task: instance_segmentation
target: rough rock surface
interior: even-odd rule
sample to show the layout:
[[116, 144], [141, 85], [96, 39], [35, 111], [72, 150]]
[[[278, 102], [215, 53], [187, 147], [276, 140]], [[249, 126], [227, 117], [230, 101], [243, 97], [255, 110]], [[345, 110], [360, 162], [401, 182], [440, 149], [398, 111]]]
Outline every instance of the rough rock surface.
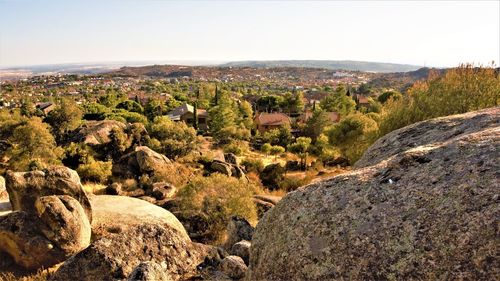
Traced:
[[128, 281], [170, 281], [172, 280], [169, 275], [166, 274], [168, 266], [165, 263], [159, 264], [155, 262], [149, 261], [147, 262], [143, 262], [138, 265], [130, 275], [128, 278]]
[[114, 280], [127, 278], [140, 263], [150, 261], [160, 264], [165, 263], [167, 267], [164, 273], [173, 280], [184, 280], [196, 274], [196, 266], [201, 263], [211, 247], [200, 244], [193, 243], [176, 229], [152, 224], [148, 224], [131, 228], [125, 232], [104, 237], [92, 243], [89, 247], [67, 260], [56, 272], [50, 280], [71, 280], [75, 279], [92, 281], [97, 280]]
[[227, 237], [224, 245], [226, 249], [230, 249], [236, 243], [242, 240], [247, 240], [251, 242], [254, 231], [254, 227], [250, 225], [250, 223], [245, 219], [241, 217], [237, 216], [233, 216], [230, 220], [227, 227]]
[[[400, 280], [493, 280], [500, 276], [500, 270], [498, 220], [500, 216], [499, 177], [500, 141], [499, 110], [488, 110], [490, 117], [482, 117], [480, 112], [428, 121], [399, 130], [399, 134], [413, 140], [399, 139], [400, 148], [391, 148], [396, 154], [384, 160], [372, 160], [377, 164], [334, 177], [330, 179], [298, 189], [284, 197], [259, 223], [253, 236], [247, 280], [385, 280], [389, 279]], [[456, 128], [462, 128], [463, 133], [441, 139], [428, 136], [440, 134], [434, 128], [436, 121], [441, 134], [450, 136]], [[477, 129], [474, 120], [490, 119], [497, 124]], [[377, 142], [381, 144], [396, 136], [390, 134]], [[411, 142], [425, 145], [408, 148], [405, 144]], [[455, 124], [447, 128], [438, 124]], [[414, 131], [417, 126], [423, 130]], [[416, 142], [420, 139], [429, 141]]]
[[92, 145], [100, 145], [109, 143], [111, 141], [110, 136], [111, 130], [115, 129], [123, 131], [128, 127], [121, 122], [113, 120], [103, 120], [101, 121], [89, 121], [85, 122], [82, 126], [78, 128], [74, 134], [74, 138], [70, 141], [77, 142]]
[[0, 217], [0, 252], [6, 252], [14, 259], [17, 264], [30, 269], [46, 268], [61, 262], [67, 258], [83, 249], [89, 245], [91, 233], [90, 224], [81, 205], [73, 198], [69, 196], [48, 196], [38, 198], [35, 204], [37, 213], [33, 214], [22, 211], [14, 212]]
[[44, 196], [55, 195], [68, 195], [76, 199], [84, 209], [90, 222], [92, 219], [92, 212], [89, 200], [81, 185], [79, 176], [75, 171], [65, 167], [53, 167], [43, 171], [21, 172], [16, 172], [8, 171], [6, 175], [6, 187], [12, 207], [14, 211], [20, 210], [34, 214], [36, 213], [34, 204], [37, 198]]
[[159, 182], [152, 184], [151, 189], [152, 190], [148, 190], [148, 193], [157, 200], [162, 200], [167, 199], [173, 197], [175, 193], [177, 190], [175, 186], [169, 183], [165, 182]]
[[224, 157], [225, 162], [236, 165], [240, 164], [238, 162], [238, 159], [236, 155], [232, 153], [226, 153], [225, 152]]
[[38, 198], [35, 203], [35, 207], [37, 211], [37, 215], [44, 224], [40, 227], [41, 232], [68, 256], [78, 252], [86, 247], [90, 244], [91, 232], [91, 226], [83, 208], [75, 199], [67, 195], [59, 196], [47, 196]]
[[242, 240], [234, 244], [231, 249], [231, 254], [237, 256], [241, 257], [248, 266], [249, 263], [249, 258], [250, 254], [251, 242], [246, 240]]
[[137, 146], [134, 151], [123, 156], [113, 165], [112, 171], [114, 175], [127, 178], [131, 178], [140, 176], [144, 174], [150, 174], [157, 170], [162, 169], [165, 165], [169, 165], [173, 163], [166, 157], [162, 154], [158, 153], [146, 146]]
[[355, 164], [356, 168], [366, 167], [377, 163], [399, 153], [415, 147], [432, 144], [445, 142], [454, 139], [473, 133], [483, 131], [489, 128], [493, 128], [498, 127], [500, 122], [498, 116], [500, 113], [500, 108], [498, 107], [468, 113], [438, 118], [416, 123], [392, 132], [383, 137], [373, 144]]
[[222, 272], [231, 278], [236, 279], [240, 279], [244, 277], [247, 270], [247, 267], [241, 257], [237, 256], [226, 256], [222, 261], [220, 265], [220, 268]]
[[215, 159], [210, 163], [210, 167], [209, 168], [210, 172], [216, 172], [220, 173], [224, 175], [231, 176], [239, 179], [248, 180], [247, 176], [243, 170], [239, 165]]
[[162, 208], [142, 200], [123, 196], [100, 195], [90, 196], [93, 212], [92, 230], [94, 236], [99, 237], [114, 233], [119, 233], [124, 232], [128, 229], [146, 223], [154, 223], [160, 225], [167, 226], [178, 230], [179, 234], [185, 238], [189, 239], [186, 231], [183, 226], [173, 214]]

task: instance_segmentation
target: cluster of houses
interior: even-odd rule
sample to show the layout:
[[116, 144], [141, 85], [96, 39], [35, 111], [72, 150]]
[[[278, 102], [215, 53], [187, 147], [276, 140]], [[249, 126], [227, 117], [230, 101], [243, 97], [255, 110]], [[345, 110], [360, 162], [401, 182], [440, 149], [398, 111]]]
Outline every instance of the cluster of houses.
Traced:
[[[269, 113], [265, 112], [257, 112], [253, 120], [255, 128], [261, 133], [265, 132], [285, 126], [291, 126], [293, 122], [292, 118], [288, 115], [284, 113], [278, 112]], [[178, 122], [182, 121], [188, 124], [193, 124], [195, 107], [185, 103], [166, 114], [173, 121]], [[205, 109], [197, 109], [198, 127], [201, 131], [208, 131], [209, 127], [209, 115]], [[309, 110], [306, 110], [295, 120], [300, 123], [305, 123], [313, 116], [313, 112]], [[340, 114], [336, 112], [326, 112], [327, 116], [332, 123], [340, 122]]]

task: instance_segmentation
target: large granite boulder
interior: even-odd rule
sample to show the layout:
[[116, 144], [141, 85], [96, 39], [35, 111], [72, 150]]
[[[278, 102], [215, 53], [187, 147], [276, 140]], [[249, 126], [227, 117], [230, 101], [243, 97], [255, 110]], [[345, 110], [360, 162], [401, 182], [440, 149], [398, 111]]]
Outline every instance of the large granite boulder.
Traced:
[[373, 144], [355, 164], [356, 168], [366, 167], [375, 164], [392, 156], [415, 147], [445, 142], [458, 137], [485, 130], [485, 129], [498, 127], [500, 122], [498, 116], [500, 113], [500, 108], [498, 107], [456, 115], [438, 118], [416, 123], [392, 132], [381, 138]]
[[104, 195], [95, 195], [90, 197], [93, 213], [92, 229], [94, 237], [96, 238], [113, 234], [126, 232], [128, 229], [139, 226], [145, 223], [154, 223], [158, 225], [172, 228], [177, 230], [179, 235], [186, 239], [189, 239], [186, 231], [183, 226], [173, 214], [162, 208], [140, 199], [122, 196]]
[[[253, 236], [247, 280], [434, 280], [493, 280], [500, 276], [500, 249], [498, 223], [500, 215], [499, 178], [500, 141], [499, 110], [494, 109], [465, 115], [438, 119], [439, 124], [453, 123], [451, 127], [439, 127], [446, 138], [431, 138], [428, 134], [438, 135], [433, 126], [437, 121], [431, 120], [399, 130], [398, 133], [414, 140], [417, 145], [406, 147], [406, 137], [399, 140], [403, 148], [392, 148], [386, 159], [373, 160], [374, 165], [336, 176], [330, 179], [301, 188], [286, 195], [274, 208], [267, 212], [259, 223]], [[491, 124], [476, 130], [476, 121], [485, 118], [491, 120]], [[395, 133], [378, 140], [378, 144], [388, 143]], [[460, 127], [463, 133], [449, 133]], [[414, 131], [417, 125], [423, 130]], [[371, 162], [365, 156], [363, 162]]]
[[162, 169], [165, 165], [169, 165], [173, 163], [166, 157], [162, 154], [158, 153], [146, 146], [137, 146], [134, 151], [123, 156], [113, 165], [112, 171], [114, 175], [126, 178], [135, 178], [145, 174], [152, 174], [156, 170]]
[[88, 198], [82, 187], [79, 176], [75, 171], [65, 167], [60, 166], [46, 169], [42, 171], [22, 172], [16, 172], [8, 171], [6, 175], [6, 187], [12, 207], [14, 211], [22, 210], [28, 213], [35, 214], [35, 202], [39, 197], [53, 195], [68, 195], [76, 199], [84, 209], [90, 222], [92, 219], [92, 213], [90, 203]]
[[165, 274], [172, 280], [186, 280], [197, 274], [197, 266], [201, 263], [211, 247], [191, 242], [184, 234], [173, 228], [154, 224], [146, 224], [130, 228], [123, 233], [106, 236], [94, 242], [87, 248], [66, 261], [55, 273], [50, 280], [104, 280], [120, 280], [128, 277], [138, 265], [144, 262], [154, 262], [158, 264], [166, 263]]
[[167, 268], [169, 267], [165, 263], [159, 264], [155, 262], [149, 261], [147, 262], [143, 262], [138, 265], [128, 277], [128, 281], [171, 281], [172, 279], [167, 273]]
[[82, 143], [90, 145], [103, 145], [111, 142], [110, 135], [113, 129], [118, 130], [122, 132], [127, 129], [127, 125], [121, 122], [113, 120], [103, 120], [99, 121], [88, 121], [74, 131], [72, 140], [70, 141]]
[[14, 260], [18, 264], [26, 268], [31, 269], [47, 268], [63, 261], [72, 255], [82, 250], [90, 244], [91, 232], [90, 224], [84, 210], [77, 200], [67, 195], [61, 196], [47, 196], [38, 198], [34, 204], [36, 213], [32, 214], [24, 211], [17, 211], [0, 217], [0, 252], [8, 253]]

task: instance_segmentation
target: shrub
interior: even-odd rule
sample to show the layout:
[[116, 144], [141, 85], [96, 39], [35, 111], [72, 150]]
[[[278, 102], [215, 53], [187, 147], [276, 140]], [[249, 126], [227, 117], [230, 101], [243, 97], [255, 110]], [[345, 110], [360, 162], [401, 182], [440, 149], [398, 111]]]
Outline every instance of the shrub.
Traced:
[[279, 189], [283, 190], [287, 192], [293, 191], [302, 186], [306, 185], [310, 183], [313, 177], [309, 175], [305, 175], [307, 176], [303, 178], [293, 177], [284, 177], [282, 181], [279, 182]]
[[252, 222], [256, 222], [257, 218], [257, 214], [255, 205], [253, 201], [253, 196], [258, 189], [255, 185], [230, 177], [215, 173], [208, 177], [196, 177], [188, 184], [178, 192], [176, 197], [179, 201], [179, 207], [181, 212], [197, 212], [206, 216], [209, 219], [208, 230], [203, 240], [209, 243], [221, 243], [225, 234], [227, 224], [230, 218], [235, 215], [243, 217]]
[[170, 158], [178, 158], [186, 155], [196, 148], [196, 131], [183, 122], [175, 123], [165, 116], [160, 117], [156, 117], [150, 129], [150, 133], [151, 137], [156, 139], [156, 140], [153, 146], [155, 150], [157, 150]]
[[262, 171], [259, 176], [263, 185], [272, 190], [278, 189], [279, 187], [279, 183], [284, 179], [284, 175], [286, 171], [285, 167], [282, 166], [278, 163], [274, 164], [272, 164], [265, 166], [265, 167]]
[[338, 148], [351, 164], [358, 160], [364, 152], [374, 141], [378, 132], [378, 126], [375, 121], [365, 115], [359, 113], [350, 115], [343, 119], [329, 130], [328, 135], [330, 144]]
[[240, 155], [245, 152], [248, 151], [248, 143], [244, 141], [233, 141], [228, 144], [229, 145], [224, 146], [224, 149], [223, 149], [225, 153], [232, 153], [239, 156]]
[[262, 160], [260, 159], [245, 158], [241, 163], [242, 166], [244, 166], [247, 173], [251, 173], [253, 172], [259, 174], [264, 168], [264, 164]]
[[396, 100], [391, 99], [386, 102], [385, 109], [385, 113], [380, 124], [380, 137], [392, 131], [417, 122], [437, 117], [463, 113], [490, 107], [498, 106], [500, 102], [500, 77], [494, 68], [478, 67], [471, 65], [462, 65], [460, 67], [448, 70], [444, 76], [439, 76], [431, 75], [427, 81], [419, 82], [415, 83], [408, 91], [408, 95], [403, 98]]
[[108, 179], [112, 173], [112, 164], [110, 161], [106, 162], [102, 161], [97, 161], [91, 158], [86, 164], [82, 164], [77, 168], [77, 172], [82, 180], [83, 181], [87, 181], [97, 183], [106, 183]]
[[285, 152], [285, 148], [281, 146], [277, 145], [270, 147], [270, 154], [273, 155], [279, 155]]

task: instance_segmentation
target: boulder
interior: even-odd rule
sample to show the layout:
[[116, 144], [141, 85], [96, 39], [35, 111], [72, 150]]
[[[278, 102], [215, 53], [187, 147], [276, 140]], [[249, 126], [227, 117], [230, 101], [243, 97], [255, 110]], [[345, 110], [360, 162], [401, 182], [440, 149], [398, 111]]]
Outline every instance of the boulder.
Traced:
[[246, 240], [251, 241], [253, 236], [254, 228], [247, 220], [241, 217], [237, 216], [233, 216], [230, 220], [227, 227], [227, 237], [224, 245], [226, 249], [231, 249], [232, 245], [242, 240]]
[[35, 202], [39, 197], [53, 195], [68, 195], [76, 199], [84, 209], [90, 222], [92, 219], [92, 212], [89, 200], [81, 184], [80, 179], [76, 171], [61, 166], [59, 167], [52, 167], [43, 171], [21, 172], [16, 172], [8, 171], [6, 175], [6, 187], [12, 207], [14, 211], [22, 210], [28, 213], [35, 214]]
[[[477, 112], [460, 117], [440, 118], [438, 124], [453, 123], [450, 127], [437, 126], [447, 138], [431, 138], [428, 134], [439, 135], [434, 129], [435, 119], [415, 125], [428, 130], [416, 133], [413, 125], [397, 132], [405, 137], [398, 140], [402, 148], [390, 148], [391, 153], [386, 154], [387, 159], [370, 161], [366, 155], [362, 158], [363, 162], [376, 164], [336, 176], [330, 179], [301, 188], [288, 194], [260, 220], [253, 236], [247, 280], [409, 280], [433, 280], [450, 279], [473, 280], [494, 280], [500, 275], [500, 265], [498, 235], [498, 216], [500, 212], [498, 185], [500, 131], [498, 110], [490, 110], [488, 119], [495, 119], [496, 126], [484, 126], [482, 130], [468, 127], [478, 124], [470, 119], [482, 119]], [[378, 141], [378, 145], [389, 142], [396, 135], [390, 134]], [[407, 146], [410, 141], [406, 137], [423, 146]], [[463, 134], [451, 133], [456, 128], [462, 128]], [[420, 140], [435, 139], [435, 143]]]
[[170, 198], [174, 196], [177, 190], [175, 186], [169, 183], [165, 182], [158, 182], [153, 184], [152, 185], [149, 194], [157, 200], [162, 200]]
[[188, 211], [178, 211], [173, 213], [179, 220], [182, 224], [186, 230], [190, 238], [194, 241], [201, 243], [208, 243], [213, 239], [211, 231], [212, 224], [210, 218], [206, 214], [202, 212]]
[[161, 154], [154, 151], [146, 146], [139, 146], [135, 148], [135, 151], [129, 153], [123, 156], [114, 164], [112, 169], [113, 175], [126, 178], [135, 178], [145, 174], [151, 175], [155, 170], [159, 170], [168, 165], [173, 163], [165, 156]]
[[5, 180], [1, 175], [0, 177], [0, 199], [7, 198], [8, 196], [7, 190], [6, 189]]
[[249, 261], [250, 251], [251, 246], [251, 242], [250, 242], [246, 240], [242, 240], [234, 244], [231, 249], [231, 254], [237, 256], [241, 257], [245, 263], [246, 264], [248, 265]]
[[236, 155], [232, 153], [226, 153], [225, 152], [224, 157], [225, 162], [235, 165], [238, 165], [238, 159]]
[[200, 244], [193, 243], [182, 233], [175, 228], [153, 224], [145, 224], [130, 228], [124, 232], [100, 238], [94, 242], [87, 248], [66, 261], [54, 274], [50, 280], [72, 280], [76, 279], [84, 281], [124, 279], [131, 275], [135, 268], [143, 262], [151, 262], [169, 265], [165, 268], [164, 277], [173, 280], [185, 280], [196, 275], [197, 265], [201, 263], [211, 247]]
[[90, 224], [82, 206], [73, 198], [69, 196], [47, 196], [38, 198], [35, 204], [36, 214], [29, 213], [24, 211], [17, 211], [0, 217], [0, 252], [6, 252], [13, 258], [16, 263], [26, 268], [31, 269], [47, 268], [63, 261], [72, 255], [80, 251], [89, 245], [90, 241], [91, 231]]
[[497, 128], [499, 124], [498, 116], [500, 113], [500, 108], [496, 107], [462, 114], [432, 119], [416, 123], [392, 132], [386, 135], [375, 142], [354, 165], [357, 168], [370, 166], [397, 154], [419, 146], [442, 143], [459, 137], [493, 128]]
[[59, 196], [47, 196], [38, 198], [35, 204], [37, 215], [44, 224], [40, 227], [40, 231], [60, 249], [68, 256], [78, 252], [86, 247], [90, 244], [91, 232], [91, 227], [87, 217], [83, 208], [75, 199], [67, 195]]
[[167, 266], [165, 263], [159, 264], [153, 261], [146, 261], [148, 262], [143, 262], [138, 265], [133, 271], [128, 278], [128, 281], [169, 281], [174, 280], [170, 276], [166, 274], [167, 270]]
[[162, 208], [142, 200], [135, 198], [122, 196], [102, 195], [95, 195], [90, 197], [90, 201], [92, 205], [93, 213], [92, 229], [94, 237], [101, 237], [111, 234], [124, 232], [129, 228], [138, 226], [149, 222], [153, 222], [161, 226], [167, 226], [177, 230], [180, 236], [189, 239], [186, 231], [183, 226], [173, 214]]
[[247, 267], [244, 262], [242, 258], [238, 256], [226, 256], [222, 261], [220, 265], [220, 269], [223, 273], [231, 278], [236, 279], [240, 279], [244, 277], [247, 270]]
[[91, 145], [102, 145], [111, 142], [110, 134], [113, 129], [119, 130], [123, 132], [127, 127], [127, 125], [121, 122], [113, 120], [102, 120], [100, 121], [88, 121], [75, 130], [73, 134], [72, 142], [76, 142]]
[[224, 175], [231, 176], [232, 174], [232, 165], [223, 161], [218, 160], [214, 160], [211, 164], [210, 168], [214, 171], [220, 173]]

